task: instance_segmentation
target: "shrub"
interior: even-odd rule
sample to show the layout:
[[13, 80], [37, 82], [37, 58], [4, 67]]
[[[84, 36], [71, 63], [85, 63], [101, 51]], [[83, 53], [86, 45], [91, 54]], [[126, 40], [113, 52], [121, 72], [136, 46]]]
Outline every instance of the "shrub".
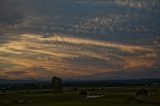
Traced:
[[87, 96], [87, 90], [83, 89], [79, 91], [79, 95], [82, 96]]
[[148, 92], [149, 94], [148, 90], [144, 89], [140, 89], [138, 90], [137, 90], [136, 94], [136, 98], [137, 102], [138, 102], [142, 103], [147, 102], [148, 98]]

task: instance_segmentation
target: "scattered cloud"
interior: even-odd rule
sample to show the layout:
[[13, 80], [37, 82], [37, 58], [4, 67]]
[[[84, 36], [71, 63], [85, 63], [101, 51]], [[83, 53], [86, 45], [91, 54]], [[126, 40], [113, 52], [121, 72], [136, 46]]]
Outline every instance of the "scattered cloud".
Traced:
[[66, 77], [89, 75], [95, 75], [99, 73], [108, 73], [126, 71], [130, 71], [145, 70], [159, 67], [160, 59], [159, 55], [160, 49], [159, 35], [160, 31], [160, 20], [159, 22], [160, 4], [159, 0], [68, 0], [70, 1], [62, 0], [29, 0], [25, 1], [19, 0], [0, 0], [0, 77], [12, 78], [16, 79], [17, 75], [19, 79], [28, 78], [39, 78], [46, 79], [54, 75]]
[[116, 3], [123, 6], [127, 6], [131, 8], [152, 8], [157, 6], [160, 5], [159, 2], [160, 4], [159, 0], [152, 0], [152, 2], [149, 0], [140, 0], [142, 1], [136, 0], [115, 0]]

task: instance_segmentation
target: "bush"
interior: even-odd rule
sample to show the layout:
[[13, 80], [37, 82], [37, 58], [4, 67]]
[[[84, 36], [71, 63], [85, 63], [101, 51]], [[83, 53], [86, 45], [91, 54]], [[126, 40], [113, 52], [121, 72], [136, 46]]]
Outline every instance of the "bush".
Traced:
[[136, 96], [141, 95], [148, 95], [149, 91], [148, 93], [148, 90], [144, 89], [139, 89], [138, 91], [137, 89]]
[[148, 92], [149, 94], [148, 90], [144, 89], [140, 89], [138, 90], [137, 90], [136, 94], [136, 98], [137, 102], [138, 102], [142, 103], [147, 102], [148, 98]]
[[79, 91], [79, 95], [82, 96], [87, 96], [87, 90], [83, 89]]

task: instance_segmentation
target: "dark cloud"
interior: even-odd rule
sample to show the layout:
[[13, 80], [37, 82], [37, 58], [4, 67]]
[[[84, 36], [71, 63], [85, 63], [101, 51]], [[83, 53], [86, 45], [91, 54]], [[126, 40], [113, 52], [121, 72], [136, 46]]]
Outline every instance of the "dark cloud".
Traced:
[[19, 10], [19, 6], [20, 6], [19, 2], [17, 0], [13, 1], [9, 0], [2, 0], [0, 4], [0, 37], [3, 37], [3, 40], [2, 38], [0, 43], [5, 42], [5, 40], [6, 40], [10, 39], [4, 36], [13, 35], [18, 32], [16, 31], [20, 29], [17, 29], [14, 28], [15, 26], [16, 25], [22, 22], [22, 21], [25, 16], [23, 16]]
[[[142, 2], [137, 1], [125, 0], [111, 0], [107, 1], [103, 0], [101, 1], [93, 0], [95, 1], [87, 0], [88, 1], [70, 0], [66, 1], [62, 0], [32, 0], [23, 1], [17, 0], [11, 1], [7, 0], [2, 2], [0, 22], [4, 25], [14, 25], [8, 30], [15, 30], [18, 32], [28, 32], [57, 33], [69, 34], [82, 36], [83, 35], [87, 35], [87, 36], [91, 35], [97, 38], [96, 34], [103, 35], [102, 40], [106, 35], [118, 36], [119, 38], [126, 35], [131, 37], [136, 36], [135, 38], [142, 36], [147, 36], [158, 34], [160, 29], [159, 28], [160, 21], [158, 21], [159, 17], [159, 1], [154, 0], [154, 1], [147, 0], [147, 2], [142, 1]], [[149, 8], [153, 11], [148, 11], [142, 7]], [[135, 7], [130, 9], [130, 5], [131, 6]], [[140, 5], [141, 9], [137, 9]], [[113, 40], [113, 37], [109, 38]]]
[[21, 20], [23, 16], [22, 17], [21, 13], [17, 12], [19, 11], [17, 10], [19, 5], [15, 2], [15, 4], [13, 1], [3, 0], [1, 1], [0, 2], [1, 2], [0, 11], [0, 16], [1, 14], [0, 19], [0, 24], [5, 26], [6, 25], [12, 25], [16, 24]]

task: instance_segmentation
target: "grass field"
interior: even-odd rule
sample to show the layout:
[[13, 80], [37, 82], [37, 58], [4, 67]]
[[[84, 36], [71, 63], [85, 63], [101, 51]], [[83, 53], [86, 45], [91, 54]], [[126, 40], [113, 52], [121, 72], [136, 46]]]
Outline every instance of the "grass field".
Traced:
[[79, 96], [77, 92], [77, 91], [72, 90], [72, 88], [64, 88], [63, 93], [63, 95], [59, 96], [55, 96], [50, 89], [32, 90], [13, 90], [2, 92], [1, 90], [0, 95], [0, 106], [160, 106], [160, 87], [147, 87], [149, 94], [146, 101], [143, 103], [138, 102], [135, 100], [135, 96], [136, 90], [140, 88], [141, 87], [109, 87], [101, 88], [95, 87], [97, 88], [86, 88], [88, 92], [88, 95], [103, 95], [103, 97], [93, 98], [87, 98], [83, 96]]

